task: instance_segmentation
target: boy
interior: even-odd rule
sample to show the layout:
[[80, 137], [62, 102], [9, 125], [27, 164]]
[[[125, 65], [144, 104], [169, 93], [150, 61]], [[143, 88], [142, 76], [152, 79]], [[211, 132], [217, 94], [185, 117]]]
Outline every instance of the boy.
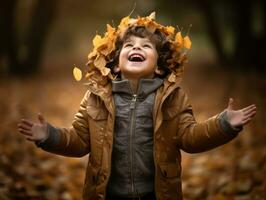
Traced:
[[233, 110], [233, 99], [229, 100], [228, 108], [223, 112], [201, 123], [197, 123], [194, 118], [191, 106], [185, 93], [180, 87], [181, 75], [186, 57], [182, 53], [184, 38], [178, 33], [173, 37], [174, 31], [173, 27], [165, 27], [155, 22], [153, 14], [147, 17], [132, 19], [127, 17], [122, 20], [117, 30], [107, 25], [107, 32], [103, 38], [96, 36], [93, 41], [94, 51], [89, 55], [88, 90], [81, 102], [80, 109], [76, 115], [71, 128], [56, 128], [46, 122], [42, 115], [38, 116], [40, 123], [35, 123], [23, 119], [19, 125], [19, 130], [28, 140], [33, 141], [44, 150], [61, 155], [79, 157], [89, 154], [88, 163], [83, 193], [83, 200], [108, 200], [112, 199], [119, 200], [131, 199], [160, 200], [181, 200], [182, 196], [180, 174], [181, 176], [181, 158], [180, 149], [192, 153], [202, 152], [224, 144], [235, 138], [242, 127], [252, 119], [256, 112], [255, 104], [239, 110]]

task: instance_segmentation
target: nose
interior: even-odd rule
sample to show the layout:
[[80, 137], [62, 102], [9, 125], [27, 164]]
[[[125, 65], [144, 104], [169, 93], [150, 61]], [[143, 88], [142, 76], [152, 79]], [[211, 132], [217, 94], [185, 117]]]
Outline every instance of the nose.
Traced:
[[138, 44], [134, 44], [133, 49], [133, 50], [137, 50], [141, 49], [140, 45]]

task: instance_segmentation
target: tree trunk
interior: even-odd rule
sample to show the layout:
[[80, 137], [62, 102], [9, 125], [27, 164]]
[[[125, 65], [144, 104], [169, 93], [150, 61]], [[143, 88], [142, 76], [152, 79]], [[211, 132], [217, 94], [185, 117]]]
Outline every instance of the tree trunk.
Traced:
[[9, 0], [5, 1], [1, 4], [0, 13], [1, 21], [0, 30], [0, 36], [1, 40], [0, 55], [8, 67], [9, 73], [17, 75], [22, 75], [36, 73], [40, 68], [40, 64], [41, 58], [44, 48], [45, 43], [48, 35], [49, 30], [56, 13], [57, 0], [38, 0], [38, 1], [34, 10], [32, 18], [28, 32], [25, 44], [26, 51], [27, 55], [23, 58], [19, 58], [18, 54], [20, 50], [21, 44], [19, 44], [17, 37], [16, 23], [15, 19], [16, 15], [16, 8], [17, 0]]

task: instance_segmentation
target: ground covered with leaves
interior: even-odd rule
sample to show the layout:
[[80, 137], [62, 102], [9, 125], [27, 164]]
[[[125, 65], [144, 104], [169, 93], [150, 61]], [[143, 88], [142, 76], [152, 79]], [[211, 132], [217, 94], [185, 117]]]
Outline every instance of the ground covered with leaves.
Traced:
[[[16, 130], [17, 124], [22, 117], [37, 121], [37, 113], [41, 111], [48, 121], [57, 126], [70, 126], [81, 99], [87, 87], [73, 80], [70, 69], [65, 73], [61, 71], [53, 72], [48, 71], [36, 76], [28, 78], [0, 77], [0, 111], [1, 115], [0, 138], [0, 200], [80, 200], [84, 179], [87, 157], [81, 158], [67, 158], [44, 152], [33, 144], [25, 140]], [[184, 78], [184, 86], [191, 99], [197, 121], [202, 121], [222, 111], [227, 105], [228, 97], [235, 97], [236, 107], [240, 108], [255, 102], [259, 110], [254, 121], [246, 127], [236, 139], [228, 144], [208, 152], [193, 155], [182, 153], [183, 157], [182, 166], [183, 170], [182, 175], [183, 191], [185, 200], [264, 200], [266, 193], [266, 128], [264, 112], [266, 106], [264, 102], [266, 88], [266, 84], [264, 80], [255, 75], [247, 74], [236, 77], [214, 70], [201, 70], [188, 71]]]

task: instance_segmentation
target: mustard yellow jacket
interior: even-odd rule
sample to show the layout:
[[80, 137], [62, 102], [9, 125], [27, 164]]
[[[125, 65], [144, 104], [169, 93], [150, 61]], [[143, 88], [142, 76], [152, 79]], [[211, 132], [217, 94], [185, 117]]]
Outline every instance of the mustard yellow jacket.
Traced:
[[[233, 139], [237, 135], [233, 134], [224, 133], [219, 123], [217, 115], [201, 123], [197, 123], [194, 118], [191, 105], [189, 103], [186, 93], [181, 89], [180, 84], [181, 79], [172, 75], [171, 78], [165, 79], [163, 85], [157, 89], [153, 111], [154, 133], [154, 148], [155, 178], [155, 189], [157, 200], [182, 200], [181, 181], [181, 149], [190, 153], [196, 153], [205, 151], [226, 143]], [[46, 150], [60, 155], [80, 157], [89, 154], [83, 193], [83, 200], [105, 200], [106, 189], [111, 170], [111, 158], [113, 142], [113, 137], [115, 114], [114, 102], [111, 90], [111, 84], [102, 85], [92, 80], [88, 84], [88, 90], [81, 102], [79, 110], [75, 117], [71, 128], [57, 128], [59, 141], [56, 145], [45, 149]]]

